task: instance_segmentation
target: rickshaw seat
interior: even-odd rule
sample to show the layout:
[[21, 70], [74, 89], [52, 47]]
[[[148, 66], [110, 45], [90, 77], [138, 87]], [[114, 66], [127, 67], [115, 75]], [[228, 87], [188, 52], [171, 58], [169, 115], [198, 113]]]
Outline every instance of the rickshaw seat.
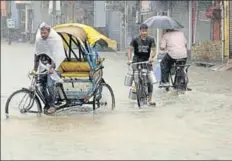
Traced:
[[70, 61], [65, 61], [61, 63], [60, 67], [63, 73], [64, 72], [90, 72], [90, 68], [88, 63], [86, 62]]
[[[89, 77], [89, 73], [91, 70], [89, 65], [88, 62], [81, 62], [74, 59], [69, 60], [71, 61], [65, 60], [65, 61], [61, 63], [60, 68], [59, 66], [58, 70], [61, 74], [62, 77]], [[104, 61], [104, 58], [100, 58], [102, 59], [99, 59], [98, 64], [99, 64]]]
[[88, 63], [86, 62], [81, 62], [73, 60], [69, 61], [65, 60], [65, 61], [61, 63], [60, 67], [58, 69], [59, 72], [61, 72], [62, 77], [89, 77], [90, 68]]

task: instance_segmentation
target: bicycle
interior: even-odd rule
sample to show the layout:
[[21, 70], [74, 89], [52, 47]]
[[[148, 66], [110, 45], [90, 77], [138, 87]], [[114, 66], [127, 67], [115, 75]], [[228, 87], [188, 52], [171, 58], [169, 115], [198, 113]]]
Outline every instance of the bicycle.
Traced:
[[[169, 91], [171, 87], [178, 91], [178, 92], [191, 91], [191, 89], [187, 86], [189, 81], [187, 73], [190, 66], [189, 64], [185, 64], [185, 59], [179, 59], [174, 62], [174, 65], [172, 65], [169, 75], [170, 80], [172, 85], [168, 87], [165, 87], [166, 91]], [[158, 86], [161, 88], [164, 86]]]
[[146, 61], [142, 62], [132, 63], [132, 67], [133, 71], [134, 80], [136, 91], [137, 103], [139, 108], [140, 108], [142, 103], [145, 105], [147, 104], [148, 100], [148, 75], [150, 62], [149, 61]]

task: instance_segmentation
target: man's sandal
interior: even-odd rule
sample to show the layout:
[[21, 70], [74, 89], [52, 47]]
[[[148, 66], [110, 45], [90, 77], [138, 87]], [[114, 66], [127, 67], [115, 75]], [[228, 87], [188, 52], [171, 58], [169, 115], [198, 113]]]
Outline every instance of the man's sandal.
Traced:
[[148, 105], [152, 106], [156, 106], [156, 103], [154, 102], [148, 102]]

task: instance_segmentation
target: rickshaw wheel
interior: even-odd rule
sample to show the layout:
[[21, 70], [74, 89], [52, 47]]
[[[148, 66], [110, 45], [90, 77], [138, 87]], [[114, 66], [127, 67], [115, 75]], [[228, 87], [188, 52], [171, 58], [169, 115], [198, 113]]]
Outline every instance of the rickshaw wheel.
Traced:
[[[97, 89], [96, 90], [95, 94], [93, 98], [93, 109], [94, 111], [99, 108], [105, 108], [103, 107], [108, 105], [111, 107], [109, 107], [112, 111], [115, 107], [115, 97], [112, 89], [111, 86], [105, 83], [101, 83]], [[106, 101], [104, 101], [104, 96], [103, 92], [107, 89], [110, 94], [110, 99], [109, 99]], [[109, 105], [110, 104], [112, 105]]]

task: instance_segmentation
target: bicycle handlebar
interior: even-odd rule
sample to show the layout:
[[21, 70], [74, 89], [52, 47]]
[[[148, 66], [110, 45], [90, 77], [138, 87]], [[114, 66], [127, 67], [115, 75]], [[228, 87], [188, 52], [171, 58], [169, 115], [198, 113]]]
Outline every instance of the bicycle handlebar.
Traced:
[[35, 72], [30, 72], [29, 74], [30, 76], [34, 76], [43, 75], [48, 73], [48, 71], [46, 71], [41, 73]]
[[132, 63], [134, 62], [130, 63], [133, 65], [140, 64], [151, 64], [151, 62], [149, 61], [142, 61], [144, 62], [140, 62]]

